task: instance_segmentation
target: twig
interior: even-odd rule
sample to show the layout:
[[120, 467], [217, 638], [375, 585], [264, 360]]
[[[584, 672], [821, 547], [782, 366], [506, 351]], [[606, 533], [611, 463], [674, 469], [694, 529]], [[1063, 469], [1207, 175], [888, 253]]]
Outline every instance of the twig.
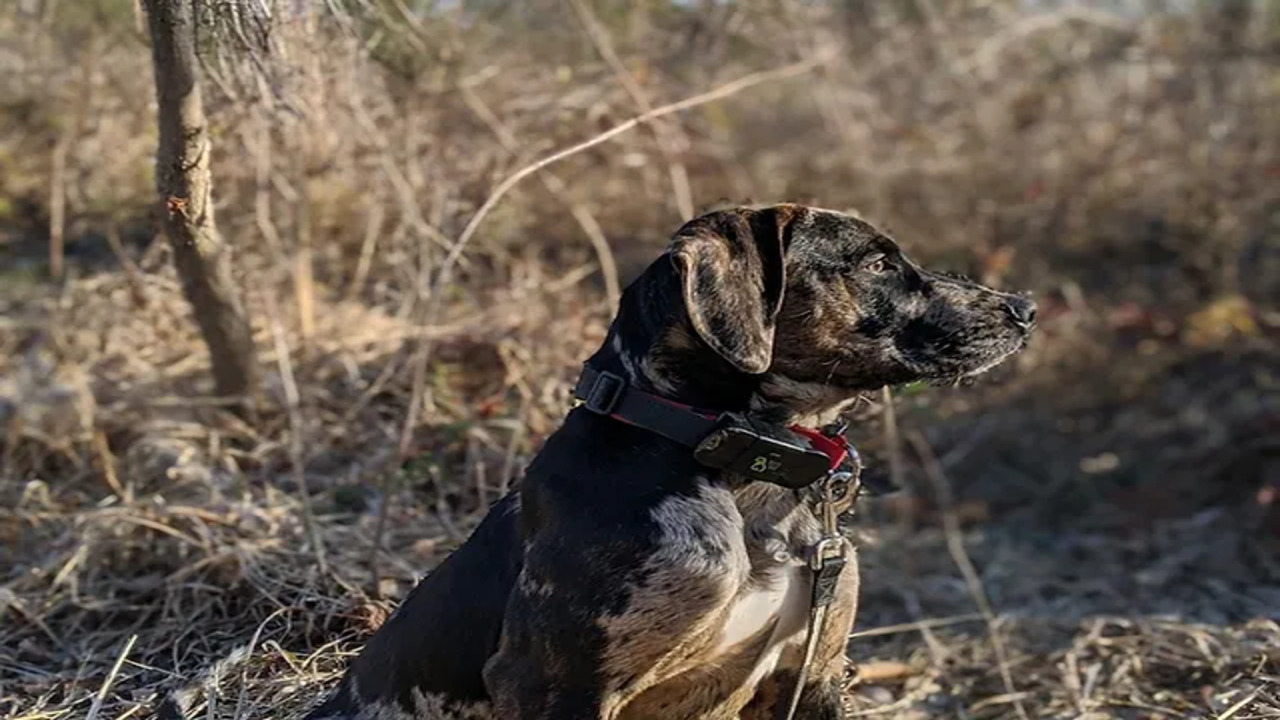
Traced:
[[366, 229], [357, 264], [346, 292], [347, 300], [355, 299], [363, 289], [372, 263], [382, 229], [385, 213], [382, 203], [374, 202], [369, 204], [369, 213], [366, 219]]
[[62, 279], [65, 253], [66, 166], [74, 134], [73, 126], [68, 125], [59, 135], [52, 150], [50, 166], [49, 211], [48, 233], [49, 237], [49, 275], [55, 279]]
[[87, 714], [86, 720], [96, 720], [111, 686], [114, 682], [125, 660], [131, 651], [137, 639], [137, 634], [130, 636], [120, 654], [117, 658], [95, 697]]
[[487, 482], [485, 464], [481, 458], [478, 439], [473, 428], [467, 437], [465, 455], [465, 467], [471, 470], [474, 478], [479, 507], [489, 507]]
[[258, 115], [256, 125], [249, 125], [244, 132], [247, 146], [249, 133], [256, 130], [251, 152], [254, 159], [254, 216], [257, 228], [266, 243], [271, 255], [277, 260], [282, 256], [283, 244], [276, 226], [272, 218], [271, 192], [273, 176], [273, 146], [270, 130], [269, 118], [264, 113]]
[[[251, 658], [254, 651], [258, 644], [264, 629], [267, 624], [277, 617], [295, 609], [287, 606], [278, 608], [259, 623], [250, 639], [247, 647], [244, 651], [244, 657], [247, 659]], [[240, 692], [237, 698], [237, 702], [233, 717], [239, 718], [245, 716], [242, 712], [247, 700], [247, 690], [250, 685], [248, 673], [250, 668], [246, 662], [241, 671]]]
[[849, 637], [850, 640], [863, 638], [874, 637], [917, 631], [923, 631], [936, 628], [950, 626], [985, 619], [981, 613], [970, 613], [941, 618], [927, 619], [906, 623], [884, 626], [851, 633]]
[[300, 339], [305, 358], [315, 331], [315, 301], [311, 199], [311, 181], [304, 166], [305, 149], [294, 149], [293, 170], [299, 192], [294, 204], [294, 271], [293, 276], [296, 302], [299, 320]]
[[1262, 692], [1262, 688], [1258, 688], [1250, 694], [1235, 704], [1218, 716], [1217, 720], [1229, 720], [1250, 703]]
[[529, 395], [522, 393], [521, 403], [516, 414], [517, 423], [512, 432], [505, 453], [500, 478], [500, 495], [505, 496], [509, 490], [514, 473], [517, 453], [527, 434], [528, 424], [525, 419], [531, 402]]
[[372, 598], [382, 599], [381, 586], [381, 573], [379, 560], [393, 489], [397, 488], [400, 483], [393, 483], [393, 478], [403, 471], [398, 467], [389, 473], [384, 472], [379, 479], [379, 490], [381, 494], [374, 530], [366, 562], [369, 568]]
[[890, 387], [886, 385], [881, 390], [883, 406], [885, 442], [888, 449], [891, 484], [895, 487], [900, 488], [904, 487], [904, 475], [901, 439], [898, 427], [895, 407]]
[[[641, 112], [649, 112], [654, 108], [648, 97], [635, 78], [619, 57], [607, 30], [603, 27], [587, 5], [581, 0], [569, 0], [587, 35], [601, 56], [611, 68], [621, 84]], [[679, 158], [681, 144], [686, 143], [677, 124], [661, 122], [652, 124], [653, 133], [667, 165], [675, 201], [683, 222], [692, 219], [694, 212], [692, 194], [687, 170]]]
[[68, 172], [67, 165], [71, 151], [84, 128], [94, 93], [93, 73], [98, 64], [100, 41], [96, 34], [90, 38], [88, 50], [83, 53], [80, 65], [79, 85], [71, 120], [59, 133], [52, 150], [49, 195], [49, 273], [52, 278], [61, 279], [64, 272]]
[[[611, 309], [617, 309], [620, 299], [620, 283], [616, 263], [608, 241], [596, 219], [584, 205], [574, 200], [565, 182], [557, 175], [549, 170], [538, 175], [549, 192], [562, 201], [591, 243], [604, 280], [606, 293]], [[519, 142], [511, 130], [504, 125], [499, 117], [487, 106], [470, 85], [460, 84], [459, 89], [463, 101], [481, 121], [485, 123], [506, 149], [513, 154], [519, 150]]]
[[104, 479], [114, 495], [127, 505], [133, 502], [132, 494], [121, 485], [115, 467], [115, 460], [109, 448], [105, 434], [101, 431], [94, 431], [92, 441], [94, 450], [97, 455], [102, 466]]
[[144, 307], [148, 299], [146, 288], [141, 271], [138, 266], [126, 251], [121, 240], [119, 225], [117, 221], [113, 219], [107, 223], [105, 231], [105, 239], [110, 249], [123, 270], [135, 303], [139, 307]]
[[418, 345], [410, 361], [413, 367], [413, 377], [411, 385], [411, 394], [406, 412], [405, 422], [401, 430], [398, 443], [398, 457], [401, 464], [410, 458], [414, 452], [413, 441], [413, 433], [417, 417], [421, 410], [423, 396], [426, 390], [427, 361], [430, 353], [431, 341], [424, 338]]
[[587, 140], [556, 152], [528, 165], [509, 176], [497, 186], [472, 217], [445, 258], [438, 273], [434, 296], [451, 278], [451, 271], [481, 223], [504, 196], [517, 184], [529, 176], [554, 163], [606, 142], [647, 122], [731, 96], [754, 86], [795, 77], [809, 72], [821, 66], [829, 60], [828, 54], [824, 53], [811, 58], [771, 70], [755, 72], [701, 94], [645, 112]]
[[1030, 720], [1012, 678], [1005, 646], [999, 636], [995, 616], [980, 577], [967, 552], [958, 520], [954, 511], [954, 503], [949, 483], [931, 448], [923, 436], [913, 430], [906, 435], [923, 463], [926, 474], [933, 483], [942, 520], [948, 548], [953, 560], [963, 577], [969, 592], [985, 621], [992, 646], [996, 654], [1001, 678], [1008, 698], [1022, 720]]
[[312, 542], [318, 568], [323, 575], [328, 573], [324, 545], [315, 521], [306, 474], [303, 466], [302, 421], [300, 406], [300, 396], [294, 375], [290, 352], [275, 301], [271, 294], [273, 288], [265, 287], [262, 294], [266, 305], [275, 352], [285, 397], [289, 422], [289, 453], [293, 476], [301, 498], [305, 529]]
[[360, 98], [355, 98], [348, 105], [354, 119], [378, 150], [377, 159], [401, 206], [402, 216], [412, 229], [443, 249], [450, 247], [448, 237], [434, 225], [428, 221], [418, 200], [418, 192], [403, 170], [396, 163], [396, 159], [403, 155], [403, 148], [394, 148], [369, 114]]

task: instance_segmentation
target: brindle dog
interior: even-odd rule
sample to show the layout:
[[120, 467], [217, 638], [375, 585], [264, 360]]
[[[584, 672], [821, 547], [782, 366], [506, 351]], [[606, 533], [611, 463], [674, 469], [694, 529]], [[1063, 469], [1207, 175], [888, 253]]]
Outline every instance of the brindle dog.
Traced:
[[[773, 720], [784, 715], [802, 658], [812, 578], [806, 560], [821, 532], [806, 493], [709, 469], [695, 461], [689, 448], [642, 428], [576, 407], [532, 462], [519, 488], [494, 506], [470, 539], [419, 585], [368, 643], [337, 690], [311, 717], [438, 717], [442, 703], [492, 702], [493, 714], [505, 720]], [[892, 240], [864, 221], [836, 212], [794, 205], [712, 212], [684, 225], [667, 252], [627, 288], [609, 334], [588, 365], [620, 375], [636, 388], [700, 408], [741, 412], [772, 426], [826, 424], [864, 392], [917, 379], [952, 379], [983, 372], [1024, 347], [1033, 326], [1035, 306], [1029, 299], [923, 269], [907, 259]], [[854, 564], [846, 566], [796, 715], [806, 720], [842, 718], [839, 684], [846, 667], [845, 646], [857, 605], [858, 575]]]

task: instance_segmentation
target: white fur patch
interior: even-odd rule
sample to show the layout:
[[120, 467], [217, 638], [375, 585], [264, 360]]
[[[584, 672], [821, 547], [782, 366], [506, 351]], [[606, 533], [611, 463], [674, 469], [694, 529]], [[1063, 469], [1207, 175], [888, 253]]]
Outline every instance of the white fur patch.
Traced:
[[717, 642], [717, 651], [727, 651], [762, 632], [772, 624], [774, 629], [770, 636], [768, 655], [775, 655], [775, 648], [806, 628], [808, 600], [810, 592], [810, 574], [801, 562], [794, 560], [774, 569], [762, 585], [746, 592], [734, 602]]

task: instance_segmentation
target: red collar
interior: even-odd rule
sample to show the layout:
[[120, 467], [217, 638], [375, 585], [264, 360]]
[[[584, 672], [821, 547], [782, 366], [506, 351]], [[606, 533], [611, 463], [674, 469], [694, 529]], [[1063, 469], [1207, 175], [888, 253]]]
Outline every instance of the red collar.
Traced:
[[821, 430], [792, 424], [789, 429], [793, 432], [806, 438], [812, 447], [827, 456], [829, 460], [829, 470], [835, 471], [850, 458], [852, 446], [842, 434], [828, 435]]

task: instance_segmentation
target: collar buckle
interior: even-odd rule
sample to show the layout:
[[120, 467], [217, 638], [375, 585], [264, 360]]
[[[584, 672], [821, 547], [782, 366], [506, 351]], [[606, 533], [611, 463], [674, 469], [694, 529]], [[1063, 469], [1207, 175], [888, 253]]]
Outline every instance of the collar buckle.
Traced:
[[598, 371], [595, 376], [590, 387], [582, 398], [582, 406], [594, 413], [602, 415], [609, 415], [616, 409], [627, 387], [627, 381], [617, 374], [607, 371]]

